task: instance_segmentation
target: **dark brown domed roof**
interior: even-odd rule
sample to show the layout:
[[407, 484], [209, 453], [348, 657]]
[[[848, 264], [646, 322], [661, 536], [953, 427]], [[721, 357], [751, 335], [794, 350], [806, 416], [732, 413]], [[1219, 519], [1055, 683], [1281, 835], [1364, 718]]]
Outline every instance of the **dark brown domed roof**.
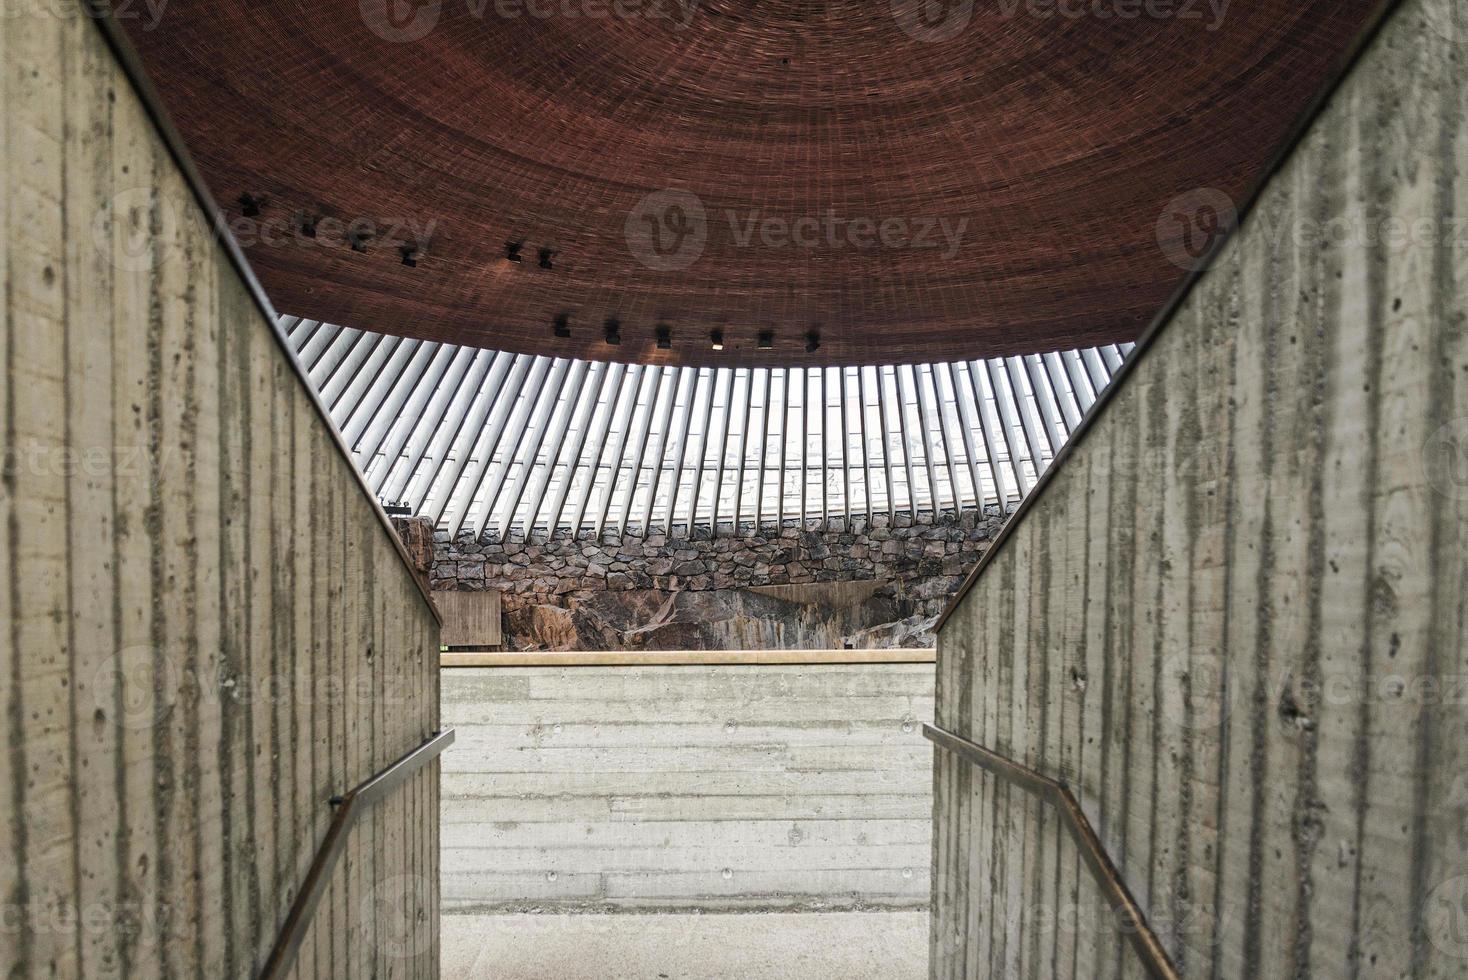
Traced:
[[[168, 4], [155, 24], [141, 3], [126, 24], [208, 183], [229, 213], [265, 287], [283, 312], [517, 352], [699, 364], [874, 363], [997, 355], [1132, 340], [1164, 301], [1231, 201], [1241, 200], [1373, 13], [1375, 0], [854, 0], [323, 0], [313, 3], [219, 0]], [[609, 319], [622, 343], [604, 342]]]

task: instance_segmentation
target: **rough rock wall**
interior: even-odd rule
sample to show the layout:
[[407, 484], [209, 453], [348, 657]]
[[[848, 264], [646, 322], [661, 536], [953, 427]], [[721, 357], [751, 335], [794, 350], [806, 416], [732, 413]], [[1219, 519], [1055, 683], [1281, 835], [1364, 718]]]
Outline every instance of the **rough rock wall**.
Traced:
[[816, 521], [732, 536], [683, 538], [654, 534], [647, 537], [582, 534], [548, 541], [515, 537], [503, 543], [435, 532], [432, 577], [433, 589], [500, 590], [504, 596], [506, 647], [521, 649], [867, 648], [932, 646], [931, 623], [995, 534], [1000, 522], [997, 512], [978, 514], [856, 519], [844, 530], [822, 530]]

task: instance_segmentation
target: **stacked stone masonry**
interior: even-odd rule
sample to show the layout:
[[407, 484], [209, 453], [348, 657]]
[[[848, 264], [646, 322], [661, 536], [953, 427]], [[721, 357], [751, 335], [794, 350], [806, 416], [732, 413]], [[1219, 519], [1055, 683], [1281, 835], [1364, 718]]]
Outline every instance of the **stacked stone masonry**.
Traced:
[[711, 537], [704, 528], [695, 536], [561, 534], [550, 540], [515, 535], [505, 542], [435, 532], [431, 580], [434, 590], [498, 590], [503, 594], [507, 646], [522, 649], [664, 649], [721, 645], [738, 648], [774, 642], [800, 648], [929, 646], [931, 623], [997, 533], [1001, 516], [996, 511], [976, 513], [860, 518], [824, 529], [822, 521], [788, 522], [783, 528], [743, 526], [739, 533]]

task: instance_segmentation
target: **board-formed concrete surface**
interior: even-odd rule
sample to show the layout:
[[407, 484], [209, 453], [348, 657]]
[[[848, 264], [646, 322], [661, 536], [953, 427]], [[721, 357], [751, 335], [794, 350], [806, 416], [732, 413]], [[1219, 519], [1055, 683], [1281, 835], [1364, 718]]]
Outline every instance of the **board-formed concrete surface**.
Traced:
[[931, 719], [934, 667], [928, 664], [764, 666], [454, 668], [442, 672], [444, 723], [456, 727], [458, 742], [443, 756], [443, 898], [446, 910], [482, 912], [558, 910], [775, 911], [926, 907], [930, 899], [932, 748], [921, 736], [921, 723]]
[[[1103, 411], [1000, 541], [939, 635], [939, 725], [1069, 784], [1184, 977], [1454, 977], [1468, 976], [1468, 793], [1468, 720], [1461, 680], [1468, 674], [1468, 272], [1462, 218], [1468, 205], [1468, 51], [1451, 22], [1464, 0], [1406, 0], [1393, 16], [1213, 266], [1149, 348], [1137, 351]], [[1103, 905], [1052, 807], [944, 752], [937, 763], [933, 980], [1039, 976], [1096, 980], [1139, 975], [1123, 922]]]
[[[437, 622], [410, 569], [239, 270], [230, 263], [154, 123], [98, 29], [108, 20], [83, 15], [80, 3], [7, 5], [0, 17], [0, 504], [9, 530], [0, 548], [0, 691], [9, 725], [0, 770], [0, 977], [256, 977], [334, 815], [327, 803], [423, 742], [437, 725]], [[430, 766], [396, 787], [349, 836], [298, 956], [294, 977], [431, 974], [437, 933], [435, 917], [437, 774]]]
[[927, 975], [928, 915], [922, 912], [872, 913], [680, 914], [648, 915], [592, 914], [443, 915], [442, 920], [442, 980], [749, 980], [920, 980]]

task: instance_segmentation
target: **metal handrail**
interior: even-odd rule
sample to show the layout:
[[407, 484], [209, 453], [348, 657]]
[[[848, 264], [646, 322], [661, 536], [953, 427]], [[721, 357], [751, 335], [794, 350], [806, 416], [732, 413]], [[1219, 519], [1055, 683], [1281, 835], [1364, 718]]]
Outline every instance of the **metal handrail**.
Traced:
[[934, 744], [1036, 795], [1055, 806], [1065, 818], [1065, 823], [1097, 883], [1106, 894], [1113, 908], [1121, 910], [1132, 927], [1128, 932], [1128, 937], [1149, 975], [1160, 980], [1179, 980], [1180, 975], [1106, 851], [1075, 797], [1064, 783], [1054, 780], [963, 738], [932, 725], [925, 724], [923, 734]]
[[302, 887], [288, 913], [260, 975], [261, 980], [278, 980], [288, 974], [319, 902], [326, 889], [331, 871], [345, 845], [348, 832], [359, 815], [441, 753], [456, 738], [452, 728], [434, 734], [422, 744], [342, 796], [329, 800], [336, 810], [325, 837], [307, 873]]

